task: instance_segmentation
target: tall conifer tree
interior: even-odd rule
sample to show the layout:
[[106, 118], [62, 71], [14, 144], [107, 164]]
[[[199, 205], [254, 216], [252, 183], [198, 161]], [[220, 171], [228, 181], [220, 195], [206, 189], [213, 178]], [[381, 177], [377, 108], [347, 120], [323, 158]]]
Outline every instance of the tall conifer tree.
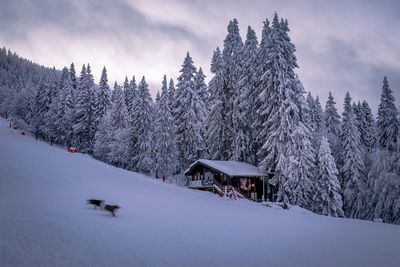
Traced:
[[389, 84], [387, 77], [384, 77], [381, 98], [378, 110], [377, 125], [377, 130], [378, 146], [382, 149], [386, 149], [391, 151], [398, 150], [399, 126], [399, 113], [397, 108], [395, 104], [395, 98]]
[[344, 110], [342, 116], [341, 136], [342, 146], [342, 155], [341, 157], [343, 164], [341, 168], [341, 185], [343, 190], [344, 202], [344, 211], [348, 217], [357, 218], [364, 218], [365, 201], [364, 194], [366, 191], [366, 179], [365, 168], [362, 156], [363, 152], [360, 140], [360, 135], [356, 121], [356, 116], [352, 107], [350, 94], [347, 91], [344, 103]]
[[206, 112], [205, 105], [201, 98], [194, 89], [194, 77], [196, 69], [191, 58], [188, 52], [181, 69], [181, 74], [178, 78], [176, 93], [176, 102], [175, 111], [177, 131], [176, 133], [177, 143], [181, 167], [186, 168], [194, 161], [204, 156], [206, 151], [206, 145], [203, 133], [204, 127], [203, 123], [206, 116]]

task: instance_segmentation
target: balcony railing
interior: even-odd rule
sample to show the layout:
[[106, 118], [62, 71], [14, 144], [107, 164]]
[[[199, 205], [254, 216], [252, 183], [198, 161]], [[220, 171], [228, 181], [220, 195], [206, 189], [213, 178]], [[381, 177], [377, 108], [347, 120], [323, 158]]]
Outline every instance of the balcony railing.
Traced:
[[189, 187], [197, 188], [208, 187], [212, 187], [212, 186], [214, 183], [215, 182], [211, 179], [207, 179], [209, 180], [190, 180], [189, 183]]

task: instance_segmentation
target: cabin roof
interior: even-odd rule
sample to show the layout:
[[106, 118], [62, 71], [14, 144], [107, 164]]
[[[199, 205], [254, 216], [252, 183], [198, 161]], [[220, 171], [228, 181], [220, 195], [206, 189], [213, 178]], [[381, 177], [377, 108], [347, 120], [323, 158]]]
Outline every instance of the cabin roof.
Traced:
[[195, 162], [185, 171], [185, 175], [187, 175], [191, 172], [194, 167], [200, 164], [209, 167], [209, 168], [220, 172], [225, 174], [229, 176], [244, 177], [260, 177], [266, 175], [260, 171], [257, 167], [247, 163], [243, 162], [232, 161], [210, 160], [204, 159], [200, 159]]

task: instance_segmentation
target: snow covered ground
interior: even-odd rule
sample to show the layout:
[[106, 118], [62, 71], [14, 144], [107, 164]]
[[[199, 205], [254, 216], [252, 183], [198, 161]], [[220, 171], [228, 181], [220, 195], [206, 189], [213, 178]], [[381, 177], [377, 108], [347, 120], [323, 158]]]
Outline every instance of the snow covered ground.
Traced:
[[[210, 193], [192, 190], [161, 182], [142, 175], [113, 167], [81, 154], [71, 154], [62, 149], [35, 140], [28, 136], [21, 136], [19, 131], [11, 130], [4, 119], [0, 119], [0, 266], [297, 266], [400, 266], [400, 226], [356, 220], [331, 218], [306, 213], [285, 211], [242, 200], [236, 201], [220, 198]], [[109, 203], [123, 206], [115, 218], [102, 211], [93, 209], [84, 203], [89, 198], [100, 198]]]

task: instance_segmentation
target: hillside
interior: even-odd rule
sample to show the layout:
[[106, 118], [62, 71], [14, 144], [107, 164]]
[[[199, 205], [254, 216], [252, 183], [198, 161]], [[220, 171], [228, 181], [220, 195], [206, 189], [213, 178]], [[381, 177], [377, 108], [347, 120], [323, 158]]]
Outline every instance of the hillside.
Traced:
[[[21, 136], [19, 131], [10, 129], [5, 119], [0, 119], [0, 266], [297, 266], [399, 266], [400, 226], [356, 220], [332, 218], [310, 214], [272, 209], [252, 202], [221, 199], [215, 195], [163, 183], [140, 174], [116, 168], [93, 159], [87, 155], [68, 153], [63, 149], [35, 140], [29, 136]], [[119, 204], [122, 208], [115, 218], [102, 211], [93, 209], [84, 203], [89, 198], [103, 198], [109, 203]]]

